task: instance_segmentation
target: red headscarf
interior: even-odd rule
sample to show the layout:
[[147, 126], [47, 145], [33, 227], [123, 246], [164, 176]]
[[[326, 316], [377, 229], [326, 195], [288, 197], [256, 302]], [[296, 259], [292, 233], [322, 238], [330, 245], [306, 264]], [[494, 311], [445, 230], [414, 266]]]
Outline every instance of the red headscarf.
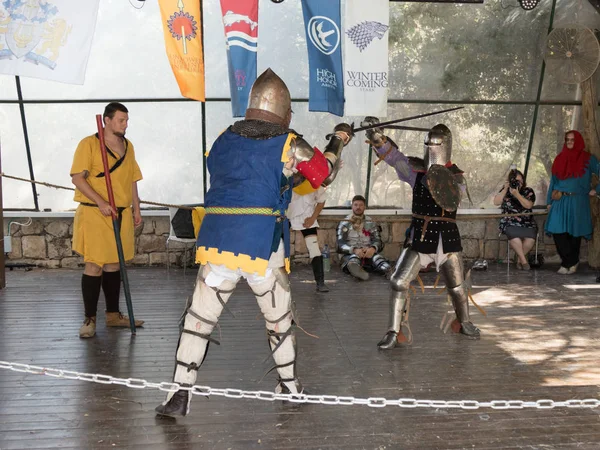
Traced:
[[573, 134], [575, 139], [573, 149], [568, 149], [565, 142], [561, 151], [554, 160], [552, 167], [552, 174], [561, 180], [569, 178], [578, 178], [583, 176], [588, 165], [591, 155], [585, 150], [585, 144], [583, 138], [579, 132], [572, 129], [565, 134], [565, 141], [568, 134]]

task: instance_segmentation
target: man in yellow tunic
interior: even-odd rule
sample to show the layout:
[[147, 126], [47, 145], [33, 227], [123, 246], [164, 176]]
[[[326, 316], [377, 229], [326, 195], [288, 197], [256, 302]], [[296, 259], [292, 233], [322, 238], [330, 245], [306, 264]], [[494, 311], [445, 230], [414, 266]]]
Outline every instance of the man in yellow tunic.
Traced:
[[[101, 287], [104, 292], [106, 303], [106, 326], [129, 327], [129, 318], [120, 313], [119, 300], [121, 280], [119, 262], [111, 215], [116, 214], [120, 223], [120, 232], [125, 260], [131, 260], [134, 256], [134, 228], [142, 225], [137, 183], [142, 177], [131, 142], [124, 137], [128, 124], [128, 110], [124, 105], [114, 102], [107, 105], [103, 115], [104, 127], [104, 135], [115, 203], [117, 211], [113, 210], [109, 203], [98, 134], [89, 136], [80, 141], [75, 153], [70, 173], [73, 183], [76, 187], [74, 200], [80, 203], [75, 214], [73, 236], [73, 250], [84, 257], [85, 267], [82, 279], [82, 291], [85, 310], [85, 319], [79, 333], [81, 338], [89, 338], [95, 336], [97, 306]], [[136, 320], [134, 325], [141, 326], [144, 322]]]

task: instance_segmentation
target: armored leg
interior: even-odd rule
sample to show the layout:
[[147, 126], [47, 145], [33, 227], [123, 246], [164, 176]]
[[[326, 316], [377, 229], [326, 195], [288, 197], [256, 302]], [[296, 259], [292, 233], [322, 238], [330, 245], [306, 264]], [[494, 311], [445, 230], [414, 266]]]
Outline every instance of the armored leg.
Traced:
[[388, 332], [378, 344], [379, 349], [391, 349], [395, 347], [398, 341], [398, 337], [401, 332], [401, 327], [405, 311], [408, 293], [410, 283], [419, 275], [420, 263], [419, 254], [410, 248], [404, 248], [397, 262], [394, 272], [391, 277], [390, 282], [391, 290]]
[[274, 269], [265, 279], [255, 283], [249, 284], [255, 295], [266, 322], [268, 341], [275, 364], [269, 371], [276, 369], [279, 375], [279, 381], [276, 391], [286, 393], [302, 393], [303, 389], [296, 373], [296, 357], [297, 353], [294, 329], [295, 325], [293, 319], [293, 307], [288, 276], [283, 268]]
[[468, 299], [468, 289], [464, 282], [464, 271], [462, 258], [459, 253], [450, 253], [447, 260], [441, 267], [441, 271], [444, 276], [447, 290], [451, 298], [454, 309], [456, 313], [458, 323], [460, 324], [460, 333], [473, 338], [480, 338], [480, 331], [470, 320]]
[[390, 271], [391, 267], [390, 263], [381, 255], [379, 254], [375, 254], [372, 259], [372, 263], [373, 269], [375, 272], [380, 273], [385, 275], [386, 274]]
[[361, 260], [356, 254], [352, 254], [343, 256], [341, 260], [341, 267], [343, 271], [349, 273], [354, 277], [363, 281], [367, 281], [369, 278], [369, 274], [362, 268]]
[[[216, 278], [213, 282], [219, 282], [219, 286], [210, 286], [206, 281], [211, 272], [209, 265], [200, 267], [192, 298], [188, 302], [182, 316], [182, 327], [177, 349], [174, 376], [174, 382], [184, 386], [191, 386], [195, 383], [197, 376], [197, 371], [205, 359], [210, 341], [218, 344], [220, 343], [210, 336], [238, 281]], [[159, 414], [169, 416], [184, 416], [188, 413], [192, 395], [187, 390], [181, 390], [175, 393], [169, 393], [164, 403], [158, 406], [155, 410]]]

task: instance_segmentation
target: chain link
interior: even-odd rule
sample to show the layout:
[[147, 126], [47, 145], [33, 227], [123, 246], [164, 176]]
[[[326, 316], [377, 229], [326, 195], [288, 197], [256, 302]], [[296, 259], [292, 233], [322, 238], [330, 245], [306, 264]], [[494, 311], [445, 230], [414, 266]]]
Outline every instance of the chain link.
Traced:
[[16, 372], [50, 376], [56, 378], [85, 381], [108, 385], [111, 384], [124, 386], [135, 389], [151, 388], [167, 392], [175, 392], [179, 390], [189, 390], [193, 395], [207, 396], [220, 396], [237, 399], [247, 398], [273, 402], [277, 400], [295, 403], [308, 403], [345, 406], [354, 405], [364, 405], [374, 408], [393, 406], [404, 408], [434, 408], [438, 409], [455, 408], [470, 410], [489, 408], [498, 410], [531, 408], [536, 409], [552, 409], [561, 407], [572, 408], [587, 408], [591, 409], [600, 407], [600, 400], [591, 398], [585, 399], [572, 399], [565, 401], [556, 401], [549, 399], [542, 399], [535, 401], [507, 400], [496, 400], [480, 402], [475, 400], [422, 400], [411, 398], [388, 399], [381, 397], [358, 398], [350, 396], [294, 394], [286, 394], [267, 391], [248, 391], [231, 388], [214, 388], [199, 385], [189, 386], [183, 386], [174, 382], [164, 382], [156, 383], [137, 378], [120, 378], [102, 374], [92, 374], [67, 370], [48, 368], [25, 364], [0, 361], [0, 369], [6, 369]]

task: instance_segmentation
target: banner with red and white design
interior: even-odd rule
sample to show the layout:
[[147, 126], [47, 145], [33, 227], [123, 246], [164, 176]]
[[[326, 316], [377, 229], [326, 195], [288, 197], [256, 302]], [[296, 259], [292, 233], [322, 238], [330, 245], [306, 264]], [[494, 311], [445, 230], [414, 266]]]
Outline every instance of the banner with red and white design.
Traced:
[[258, 30], [258, 0], [221, 0], [222, 17], [225, 30], [232, 109], [233, 117], [243, 117], [248, 104], [250, 90], [257, 77], [257, 52]]

